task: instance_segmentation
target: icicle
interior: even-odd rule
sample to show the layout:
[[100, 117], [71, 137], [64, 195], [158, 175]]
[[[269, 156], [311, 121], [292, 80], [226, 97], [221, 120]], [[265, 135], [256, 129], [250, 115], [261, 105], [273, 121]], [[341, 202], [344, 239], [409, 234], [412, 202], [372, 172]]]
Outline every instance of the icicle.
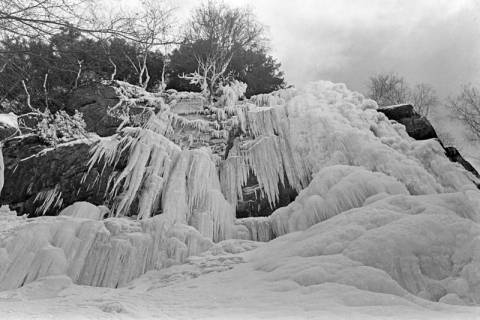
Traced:
[[249, 232], [249, 236], [248, 240], [266, 242], [271, 240], [275, 238], [269, 217], [250, 217], [252, 218], [237, 219], [235, 223], [238, 227], [238, 225], [245, 226]]
[[181, 223], [189, 224], [195, 227], [206, 237], [215, 241], [221, 241], [231, 236], [235, 212], [234, 208], [224, 197], [220, 190], [220, 184], [218, 178], [217, 170], [214, 163], [211, 158], [211, 154], [208, 149], [198, 149], [194, 150], [184, 150], [178, 157], [175, 164], [172, 169], [166, 186], [163, 193], [162, 202], [163, 214], [168, 220]]
[[277, 109], [273, 108], [259, 108], [252, 110], [247, 113], [248, 121], [248, 126], [250, 131], [254, 137], [258, 137], [264, 135], [276, 135], [280, 134], [280, 121], [279, 117], [277, 113]]
[[242, 186], [246, 184], [248, 177], [249, 170], [248, 166], [245, 162], [244, 158], [240, 156], [230, 156], [226, 160], [222, 161], [220, 165], [220, 177], [221, 189], [227, 200], [236, 207], [238, 200], [243, 200]]
[[103, 140], [92, 149], [92, 154], [89, 164], [89, 170], [97, 163], [104, 160], [104, 166], [117, 164], [123, 154], [128, 152], [127, 165], [120, 173], [113, 173], [109, 180], [114, 183], [109, 192], [109, 197], [115, 200], [113, 206], [116, 217], [128, 214], [131, 205], [135, 199], [139, 198], [138, 219], [151, 216], [158, 206], [158, 197], [162, 192], [165, 180], [170, 169], [171, 160], [181, 149], [163, 135], [170, 129], [162, 112], [148, 120], [144, 128], [126, 128], [120, 133], [124, 136], [117, 135], [110, 139]]
[[34, 211], [38, 214], [44, 215], [50, 208], [61, 207], [63, 203], [62, 192], [60, 191], [60, 187], [57, 183], [54, 188], [46, 191], [42, 191], [37, 194], [34, 199], [35, 203], [41, 201], [41, 205]]
[[[302, 159], [295, 156], [291, 145], [287, 113], [285, 106], [267, 107], [256, 107], [248, 104], [237, 109], [237, 118], [242, 131], [257, 139], [250, 141], [246, 141], [237, 146], [239, 151], [234, 156], [240, 156], [242, 160], [232, 160], [226, 159], [220, 170], [220, 176], [223, 192], [231, 203], [237, 205], [237, 199], [241, 199], [241, 188], [245, 184], [249, 169], [254, 172], [264, 193], [272, 207], [278, 200], [278, 183], [286, 184], [286, 182], [297, 191], [303, 190], [310, 180], [310, 172]], [[233, 157], [234, 153], [230, 149], [229, 158]], [[285, 176], [288, 181], [283, 181]]]
[[189, 207], [191, 211], [195, 208], [205, 206], [205, 202], [207, 197], [207, 192], [212, 189], [220, 189], [217, 172], [215, 165], [211, 160], [209, 152], [205, 149], [198, 149], [190, 151], [190, 157], [191, 157], [189, 169], [187, 173], [187, 190]]
[[273, 205], [278, 199], [278, 183], [280, 182], [284, 185], [283, 164], [282, 166], [281, 156], [278, 152], [277, 141], [276, 137], [270, 136], [262, 136], [249, 145], [247, 149], [243, 153], [248, 164], [253, 170], [258, 180], [260, 186], [265, 193], [270, 204]]
[[3, 153], [1, 147], [2, 147], [0, 144], [0, 192], [2, 191], [4, 184], [4, 171], [5, 167], [3, 157]]

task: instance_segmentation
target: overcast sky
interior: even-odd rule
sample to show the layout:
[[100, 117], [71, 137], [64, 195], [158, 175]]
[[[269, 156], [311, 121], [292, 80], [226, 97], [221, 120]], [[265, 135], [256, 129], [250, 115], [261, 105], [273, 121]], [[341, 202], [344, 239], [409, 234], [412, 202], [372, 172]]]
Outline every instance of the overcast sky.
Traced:
[[[441, 97], [456, 92], [462, 83], [473, 82], [480, 83], [480, 1], [476, 0], [305, 0], [224, 0], [233, 5], [248, 5], [252, 7], [259, 20], [268, 27], [268, 35], [271, 40], [271, 52], [281, 63], [288, 83], [300, 85], [311, 80], [324, 79], [345, 83], [352, 89], [363, 91], [369, 76], [382, 72], [395, 72], [403, 76], [412, 84], [423, 82], [433, 84]], [[179, 8], [178, 14], [186, 17], [192, 8], [201, 3], [200, 0], [173, 1]]]

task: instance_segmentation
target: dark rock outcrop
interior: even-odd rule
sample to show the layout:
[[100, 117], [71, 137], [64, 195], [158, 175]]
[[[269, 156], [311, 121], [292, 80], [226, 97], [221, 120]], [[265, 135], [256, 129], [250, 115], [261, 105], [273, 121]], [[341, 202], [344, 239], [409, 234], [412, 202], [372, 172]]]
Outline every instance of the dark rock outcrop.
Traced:
[[401, 105], [396, 105], [384, 107], [379, 108], [378, 111], [384, 113], [390, 120], [394, 120], [404, 125], [408, 134], [413, 138], [417, 140], [424, 140], [428, 139], [437, 138], [437, 135], [433, 127], [426, 117], [423, 117], [416, 112], [411, 104], [399, 104]]
[[252, 217], [269, 216], [278, 208], [286, 206], [295, 200], [295, 199], [298, 194], [287, 182], [285, 178], [286, 186], [279, 182], [279, 200], [273, 205], [271, 205], [259, 185], [255, 175], [251, 174], [248, 179], [247, 184], [242, 189], [242, 194], [243, 200], [239, 200], [237, 205], [236, 214], [236, 218], [245, 218]]
[[393, 120], [405, 125], [407, 133], [413, 138], [417, 140], [438, 139], [444, 149], [447, 156], [452, 162], [456, 162], [463, 166], [468, 171], [477, 177], [480, 178], [479, 174], [471, 164], [466, 160], [465, 160], [457, 149], [450, 146], [446, 148], [438, 137], [434, 128], [426, 117], [422, 117], [416, 112], [411, 104], [401, 104], [399, 105], [395, 105], [379, 108], [378, 111], [386, 115], [388, 119]]
[[466, 170], [472, 173], [477, 177], [480, 178], [479, 174], [476, 170], [468, 161], [464, 159], [458, 150], [454, 147], [444, 147], [445, 151], [445, 153], [449, 159], [453, 162], [457, 162], [463, 166]]
[[5, 183], [0, 196], [0, 203], [9, 205], [20, 214], [28, 214], [32, 216], [40, 214], [42, 204], [50, 198], [52, 202], [50, 208], [44, 213], [49, 214], [56, 214], [60, 209], [77, 201], [86, 201], [96, 204], [102, 204], [103, 200], [106, 183], [106, 179], [98, 181], [99, 171], [94, 167], [83, 182], [82, 179], [88, 170], [89, 149], [99, 138], [94, 136], [90, 139], [84, 139], [58, 145], [55, 149], [49, 146], [36, 135], [27, 135], [6, 140], [3, 146], [3, 153], [5, 168]]
[[100, 83], [93, 83], [87, 86], [81, 87], [70, 94], [67, 100], [67, 107], [66, 111], [72, 115], [76, 109], [77, 110], [82, 113], [86, 124], [86, 130], [90, 132], [94, 132], [101, 136], [109, 136], [114, 134], [122, 121], [118, 118], [113, 116], [108, 113], [109, 108], [114, 107], [120, 100], [118, 95], [113, 86]]

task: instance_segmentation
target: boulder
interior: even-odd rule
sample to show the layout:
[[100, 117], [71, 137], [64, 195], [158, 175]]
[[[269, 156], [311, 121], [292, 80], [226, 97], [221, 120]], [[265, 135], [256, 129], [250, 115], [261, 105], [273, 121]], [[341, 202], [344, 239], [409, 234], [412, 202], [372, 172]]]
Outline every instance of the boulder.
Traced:
[[105, 214], [109, 213], [104, 209], [107, 207], [101, 206], [96, 206], [88, 202], [80, 201], [81, 202], [76, 202], [62, 210], [59, 215], [62, 216], [67, 216], [75, 218], [79, 218], [95, 220], [102, 220]]
[[423, 117], [417, 113], [414, 109], [413, 105], [409, 104], [398, 104], [400, 105], [395, 105], [384, 107], [379, 108], [378, 111], [384, 113], [390, 120], [394, 120], [404, 125], [408, 134], [412, 137], [417, 140], [424, 140], [428, 139], [437, 138], [437, 135], [433, 127], [426, 117]]
[[444, 147], [445, 151], [445, 153], [449, 159], [453, 162], [457, 162], [463, 166], [466, 170], [472, 172], [476, 177], [480, 178], [479, 174], [473, 166], [466, 160], [463, 157], [458, 150], [454, 147]]
[[284, 186], [283, 184], [279, 183], [279, 200], [274, 204], [270, 204], [266, 196], [259, 185], [256, 177], [251, 173], [246, 184], [242, 189], [242, 194], [243, 200], [239, 200], [236, 209], [236, 218], [261, 217], [270, 215], [278, 208], [286, 206], [296, 199], [297, 193], [294, 188], [289, 185]]
[[52, 148], [36, 135], [28, 135], [5, 140], [3, 147], [3, 153], [5, 169], [5, 184], [0, 196], [0, 203], [9, 205], [20, 214], [28, 214], [32, 216], [43, 214], [57, 214], [60, 209], [77, 201], [87, 201], [97, 205], [103, 203], [104, 193], [99, 190], [106, 190], [106, 179], [99, 179], [100, 174], [95, 166], [83, 180], [88, 170], [89, 151], [91, 146], [98, 141], [98, 136], [93, 135], [86, 139], [82, 139], [58, 145], [56, 148]]
[[114, 87], [103, 83], [92, 83], [87, 86], [81, 87], [72, 92], [67, 99], [67, 112], [73, 114], [75, 110], [77, 110], [82, 113], [86, 124], [86, 130], [90, 132], [94, 132], [101, 136], [109, 136], [114, 134], [122, 121], [118, 118], [113, 116], [108, 113], [109, 108], [115, 106], [120, 100], [118, 95]]
[[[411, 104], [398, 104], [400, 105], [395, 105], [379, 108], [378, 111], [386, 115], [388, 119], [396, 121], [404, 125], [409, 136], [417, 140], [438, 139], [438, 137], [434, 128], [426, 117], [422, 117], [416, 112]], [[443, 147], [447, 156], [452, 162], [456, 162], [463, 166], [468, 171], [478, 178], [480, 175], [468, 161], [464, 159], [457, 149], [453, 147], [445, 147], [440, 139], [439, 140]]]

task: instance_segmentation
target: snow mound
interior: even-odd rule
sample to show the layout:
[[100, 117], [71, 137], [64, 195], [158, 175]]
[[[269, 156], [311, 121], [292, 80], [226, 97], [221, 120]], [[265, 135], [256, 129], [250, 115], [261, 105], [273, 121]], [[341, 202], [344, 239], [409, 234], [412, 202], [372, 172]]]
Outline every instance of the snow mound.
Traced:
[[102, 220], [106, 212], [106, 208], [97, 206], [87, 202], [75, 202], [75, 203], [62, 210], [59, 215], [62, 216], [68, 216], [76, 218], [80, 218], [96, 220]]
[[252, 252], [250, 259], [258, 269], [268, 273], [268, 278], [272, 281], [290, 280], [301, 286], [313, 286], [331, 282], [348, 285], [363, 290], [404, 297], [415, 301], [411, 294], [433, 301], [454, 301], [469, 305], [477, 304], [480, 298], [480, 257], [479, 253], [480, 237], [480, 226], [476, 222], [480, 216], [480, 210], [475, 202], [480, 198], [477, 192], [474, 201], [470, 200], [473, 195], [463, 192], [437, 195], [413, 196], [402, 194], [383, 197], [364, 206], [345, 211], [311, 227], [305, 231], [292, 233], [276, 239]]

